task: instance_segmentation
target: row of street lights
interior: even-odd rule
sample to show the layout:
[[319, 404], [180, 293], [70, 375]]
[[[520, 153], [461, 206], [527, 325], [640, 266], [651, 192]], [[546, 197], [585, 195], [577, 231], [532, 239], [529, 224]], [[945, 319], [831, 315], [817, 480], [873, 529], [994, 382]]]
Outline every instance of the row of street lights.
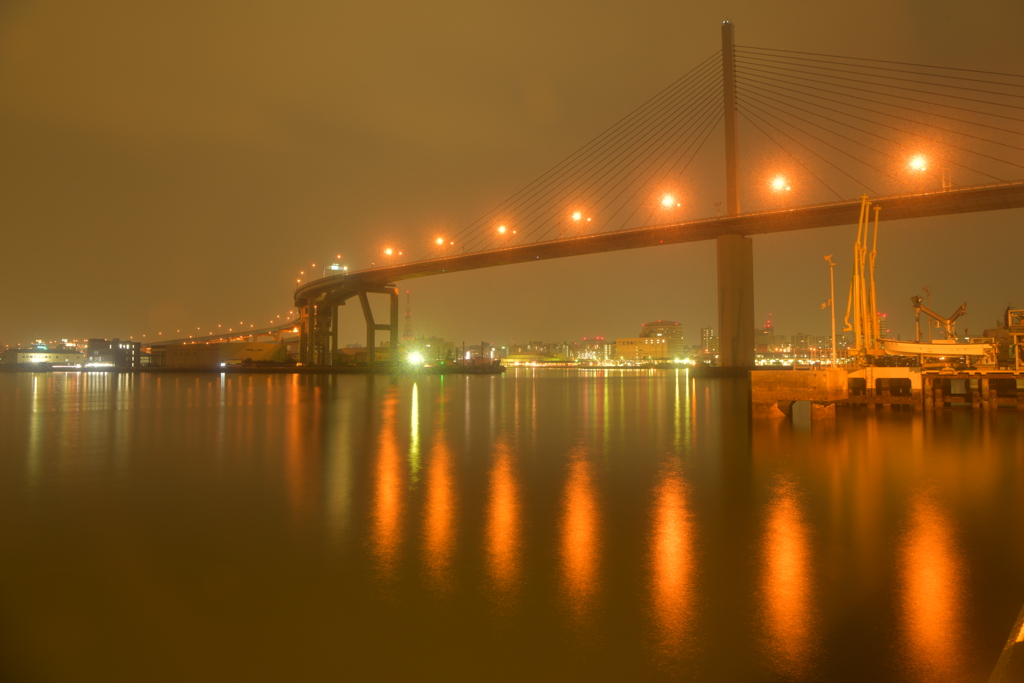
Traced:
[[[770, 178], [767, 184], [771, 192], [781, 196], [792, 191], [793, 187], [789, 179], [784, 175], [780, 174]], [[925, 173], [929, 167], [929, 162], [926, 156], [917, 153], [908, 162], [908, 166], [911, 171], [918, 173]], [[519, 231], [509, 228], [506, 224], [501, 224], [495, 229], [499, 238], [506, 238], [506, 246], [511, 247], [513, 238]], [[575, 226], [578, 230], [583, 224], [592, 222], [592, 218], [586, 217], [582, 211], [577, 210], [569, 215], [569, 225]], [[670, 193], [665, 193], [659, 202], [662, 209], [672, 209], [682, 207], [676, 196]], [[435, 245], [441, 249], [454, 247], [454, 241], [443, 236], [438, 236], [433, 240]], [[383, 252], [386, 257], [402, 256], [403, 252], [389, 246], [384, 248]], [[943, 170], [943, 188], [948, 189], [951, 184], [948, 177], [948, 169]], [[563, 221], [559, 221], [560, 229], [556, 239], [561, 239], [568, 233], [568, 229], [562, 231], [560, 226], [567, 225]]]

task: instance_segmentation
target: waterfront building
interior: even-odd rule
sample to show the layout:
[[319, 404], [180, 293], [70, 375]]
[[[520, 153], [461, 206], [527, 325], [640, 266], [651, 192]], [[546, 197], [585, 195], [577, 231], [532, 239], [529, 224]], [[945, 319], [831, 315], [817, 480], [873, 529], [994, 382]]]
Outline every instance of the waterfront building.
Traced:
[[667, 342], [667, 357], [674, 358], [685, 354], [683, 329], [679, 322], [658, 320], [653, 322], [645, 323], [642, 326], [640, 338], [664, 338]]
[[286, 345], [273, 342], [242, 342], [231, 342], [156, 345], [150, 348], [152, 366], [158, 367], [196, 367], [209, 368], [260, 363], [282, 363], [288, 359]]
[[141, 343], [131, 341], [123, 341], [115, 337], [113, 340], [99, 339], [88, 339], [86, 347], [86, 367], [136, 368], [142, 364]]
[[663, 337], [640, 337], [636, 338], [621, 338], [616, 340], [616, 355], [619, 360], [626, 361], [665, 360], [671, 357], [668, 351], [669, 345], [669, 340]]
[[86, 361], [86, 355], [76, 349], [50, 349], [44, 346], [25, 349], [19, 348], [10, 348], [0, 354], [0, 364], [10, 365], [33, 364], [47, 364], [59, 366], [65, 366], [82, 367]]

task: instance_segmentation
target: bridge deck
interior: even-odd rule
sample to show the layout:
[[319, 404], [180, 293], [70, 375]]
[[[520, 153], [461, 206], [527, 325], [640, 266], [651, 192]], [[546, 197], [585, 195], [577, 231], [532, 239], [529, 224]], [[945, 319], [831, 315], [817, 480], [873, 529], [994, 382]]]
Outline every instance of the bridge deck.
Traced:
[[[753, 235], [853, 224], [857, 223], [862, 202], [858, 199], [802, 207], [703, 219], [520, 245], [348, 272], [311, 281], [295, 290], [295, 305], [330, 293], [344, 299], [361, 290], [378, 288], [384, 284], [412, 278], [505, 265], [612, 251], [707, 240], [728, 234]], [[872, 198], [874, 204], [881, 207], [880, 220], [894, 220], [1024, 207], [1024, 180], [941, 191]]]

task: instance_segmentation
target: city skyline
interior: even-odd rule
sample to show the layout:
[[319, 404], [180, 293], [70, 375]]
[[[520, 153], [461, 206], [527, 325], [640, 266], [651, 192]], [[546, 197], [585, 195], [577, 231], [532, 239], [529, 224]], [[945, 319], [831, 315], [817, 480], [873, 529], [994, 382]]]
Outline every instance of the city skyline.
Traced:
[[[427, 253], [434, 233], [462, 228], [717, 49], [719, 21], [732, 19], [740, 43], [998, 71], [1015, 63], [1019, 5], [1006, 1], [983, 8], [920, 14], [911, 8], [890, 8], [869, 54], [859, 38], [842, 29], [848, 18], [839, 10], [806, 4], [813, 32], [792, 24], [786, 12], [737, 6], [684, 9], [667, 5], [625, 15], [605, 6], [584, 17], [554, 9], [540, 29], [538, 8], [526, 7], [498, 22], [495, 36], [483, 36], [448, 15], [395, 22], [369, 8], [363, 17], [310, 8], [300, 17], [275, 12], [173, 9], [168, 16], [138, 6], [89, 10], [66, 8], [58, 18], [34, 3], [10, 4], [0, 15], [7, 58], [0, 63], [0, 83], [10, 104], [3, 112], [3, 221], [10, 233], [0, 277], [7, 291], [26, 293], [4, 298], [0, 343], [59, 336], [62, 319], [89, 336], [135, 338], [176, 329], [268, 320], [289, 308], [294, 278], [340, 256], [354, 267], [369, 267], [389, 244], [412, 258]], [[421, 280], [414, 285], [416, 315], [423, 333], [460, 338], [487, 329], [493, 337], [579, 338], [594, 333], [589, 321], [606, 316], [612, 328], [627, 327], [629, 317], [693, 320], [692, 328], [717, 327], [712, 243], [699, 243], [506, 267]], [[879, 259], [879, 303], [904, 338], [914, 329], [910, 298], [929, 285], [938, 311], [969, 303], [964, 325], [976, 331], [992, 325], [1017, 293], [1000, 273], [1012, 272], [1021, 237], [1013, 210], [884, 224]], [[755, 318], [772, 312], [781, 327], [808, 332], [827, 327], [827, 270], [820, 257], [835, 253], [840, 312], [854, 229], [848, 226], [754, 238]], [[713, 215], [725, 191], [716, 140], [704, 173], [679, 198], [690, 215]], [[357, 18], [368, 28], [364, 40], [386, 39], [369, 64], [353, 57], [359, 41], [340, 47], [330, 37]], [[560, 37], [521, 51], [517, 35]], [[443, 47], [426, 36], [420, 19], [448, 38]], [[359, 338], [360, 318], [350, 307], [343, 322]], [[185, 53], [175, 35], [194, 35], [196, 48]], [[741, 163], [756, 163], [754, 147], [740, 147]], [[462, 59], [466, 51], [484, 54], [486, 67]], [[82, 36], [110, 47], [96, 52]], [[249, 31], [227, 31], [238, 20]], [[401, 107], [411, 92], [417, 107]]]

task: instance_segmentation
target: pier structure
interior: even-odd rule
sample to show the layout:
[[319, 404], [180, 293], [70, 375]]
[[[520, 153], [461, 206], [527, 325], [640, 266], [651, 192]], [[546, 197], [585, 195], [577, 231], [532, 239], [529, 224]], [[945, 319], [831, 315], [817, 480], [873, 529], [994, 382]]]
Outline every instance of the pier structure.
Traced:
[[919, 368], [897, 367], [867, 367], [854, 370], [836, 369], [814, 370], [757, 370], [751, 372], [751, 404], [753, 417], [763, 419], [791, 417], [793, 405], [800, 400], [810, 403], [812, 419], [834, 417], [836, 408], [859, 408], [869, 410], [910, 410], [921, 411], [964, 410], [993, 411], [1010, 409], [1024, 411], [1024, 373], [1013, 371], [923, 371]]

